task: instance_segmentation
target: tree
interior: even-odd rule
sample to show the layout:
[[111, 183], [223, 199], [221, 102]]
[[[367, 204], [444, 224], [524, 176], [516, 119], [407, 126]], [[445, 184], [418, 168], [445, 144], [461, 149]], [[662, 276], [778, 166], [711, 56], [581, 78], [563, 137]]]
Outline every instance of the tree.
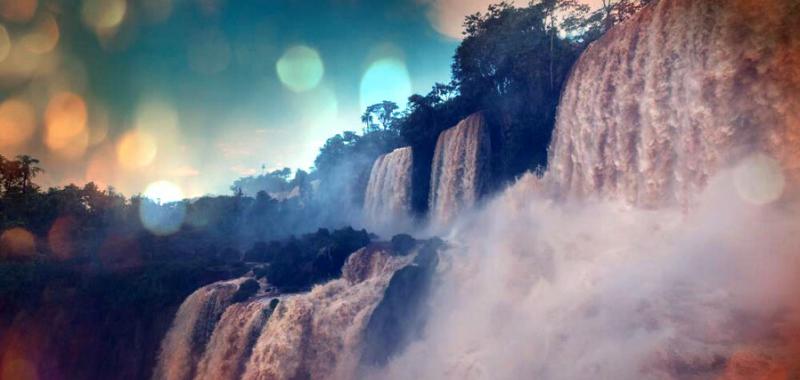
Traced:
[[32, 179], [44, 170], [41, 167], [37, 166], [40, 162], [39, 160], [26, 155], [21, 155], [16, 157], [18, 158], [21, 180], [22, 191], [23, 195], [27, 194], [29, 190], [33, 187]]
[[[397, 111], [399, 107], [396, 103], [389, 101], [382, 101], [384, 102], [374, 104], [367, 107], [364, 113], [361, 117], [361, 121], [365, 124], [365, 133], [368, 133], [376, 131], [380, 129], [388, 130], [393, 128], [397, 117]], [[380, 125], [377, 124], [378, 121]]]

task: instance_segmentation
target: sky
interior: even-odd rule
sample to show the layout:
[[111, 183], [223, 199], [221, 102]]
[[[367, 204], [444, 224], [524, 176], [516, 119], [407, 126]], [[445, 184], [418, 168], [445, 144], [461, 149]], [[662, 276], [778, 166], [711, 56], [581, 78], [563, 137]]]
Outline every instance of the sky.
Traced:
[[402, 105], [411, 93], [426, 93], [435, 82], [449, 82], [451, 60], [459, 41], [463, 16], [487, 8], [487, 0], [0, 0], [0, 154], [8, 158], [27, 153], [39, 159], [45, 171], [37, 181], [45, 187], [93, 181], [104, 188], [110, 185], [127, 196], [145, 192], [149, 185], [168, 183], [184, 197], [230, 193], [229, 186], [237, 178], [283, 167], [309, 169], [324, 140], [346, 130], [361, 130], [359, 118], [365, 106], [386, 99]]

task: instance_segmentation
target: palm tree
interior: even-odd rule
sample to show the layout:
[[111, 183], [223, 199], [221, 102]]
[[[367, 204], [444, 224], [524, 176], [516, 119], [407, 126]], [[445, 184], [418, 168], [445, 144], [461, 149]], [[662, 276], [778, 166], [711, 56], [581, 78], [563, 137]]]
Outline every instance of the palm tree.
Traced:
[[23, 194], [26, 194], [28, 190], [32, 188], [32, 179], [38, 174], [43, 172], [43, 169], [37, 165], [41, 162], [39, 160], [34, 158], [27, 155], [21, 155], [16, 157], [18, 161], [20, 166], [20, 170], [22, 178], [22, 188]]

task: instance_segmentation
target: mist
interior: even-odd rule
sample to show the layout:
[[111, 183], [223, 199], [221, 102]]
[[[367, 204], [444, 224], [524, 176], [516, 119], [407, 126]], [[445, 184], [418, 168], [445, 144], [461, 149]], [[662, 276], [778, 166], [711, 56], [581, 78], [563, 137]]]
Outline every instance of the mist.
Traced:
[[725, 374], [735, 377], [742, 368], [753, 370], [748, 377], [786, 375], [795, 368], [800, 346], [797, 288], [800, 284], [797, 192], [786, 187], [780, 200], [758, 206], [747, 200], [735, 184], [736, 170], [725, 170], [715, 177], [690, 210], [675, 208], [643, 210], [618, 202], [591, 200], [556, 201], [542, 193], [541, 179], [530, 174], [457, 226], [447, 240], [454, 244], [443, 257], [437, 286], [429, 301], [430, 314], [422, 337], [382, 370], [369, 377], [385, 379], [450, 378], [473, 379], [557, 378], [562, 379], [608, 378], [705, 378]]

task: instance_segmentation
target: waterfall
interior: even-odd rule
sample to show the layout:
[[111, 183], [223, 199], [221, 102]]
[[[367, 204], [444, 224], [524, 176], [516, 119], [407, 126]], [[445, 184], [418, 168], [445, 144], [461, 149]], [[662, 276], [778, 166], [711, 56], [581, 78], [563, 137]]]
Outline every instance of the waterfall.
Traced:
[[405, 225], [410, 215], [411, 203], [412, 147], [404, 147], [380, 156], [374, 163], [370, 175], [365, 195], [364, 212], [367, 223], [374, 229], [382, 229]]
[[343, 269], [343, 278], [318, 286], [307, 293], [290, 296], [280, 303], [262, 331], [249, 360], [243, 379], [291, 379], [300, 378], [323, 379], [355, 379], [360, 359], [363, 334], [372, 312], [382, 298], [384, 291], [395, 272], [410, 263], [412, 256], [392, 256], [385, 252], [364, 248], [350, 256]]
[[341, 278], [314, 287], [310, 292], [281, 296], [277, 298], [259, 296], [249, 299], [240, 299], [245, 282], [254, 280], [246, 278], [212, 284], [198, 290], [188, 297], [181, 306], [170, 329], [162, 343], [162, 348], [155, 371], [154, 379], [191, 379], [206, 380], [315, 378], [320, 379], [349, 379], [355, 377], [360, 363], [363, 336], [374, 310], [382, 300], [386, 288], [396, 272], [410, 264], [416, 255], [397, 255], [381, 247], [370, 246], [353, 253], [343, 266]]
[[189, 296], [180, 307], [172, 325], [162, 343], [157, 366], [154, 372], [154, 379], [173, 380], [192, 379], [195, 375], [196, 364], [200, 359], [211, 336], [220, 318], [230, 304], [240, 286], [247, 279], [239, 279], [230, 281], [216, 283], [200, 288]]
[[754, 152], [763, 152], [780, 161], [789, 172], [796, 172], [800, 147], [800, 47], [798, 43], [797, 5], [788, 0], [758, 2], [742, 0], [723, 1], [673, 0], [659, 2], [646, 8], [631, 20], [613, 29], [586, 50], [575, 66], [563, 94], [549, 160], [549, 176], [558, 186], [558, 191], [580, 196], [620, 199], [642, 206], [685, 204], [707, 184], [710, 177], [719, 170]]
[[797, 180], [800, 144], [800, 4], [795, 0], [659, 0], [593, 43], [576, 64], [563, 94], [547, 172], [540, 178], [529, 174], [460, 223], [449, 239], [456, 249], [444, 255], [445, 268], [439, 275], [423, 337], [389, 362], [376, 379], [792, 379], [800, 377], [800, 304], [796, 295], [800, 285], [800, 185]]
[[485, 192], [489, 180], [491, 147], [489, 131], [484, 118], [482, 114], [478, 113], [470, 116], [458, 123], [458, 125], [441, 133], [437, 141], [432, 164], [429, 204], [430, 217], [436, 225], [446, 225], [453, 221], [459, 212], [474, 205]]
[[235, 380], [241, 378], [247, 360], [264, 325], [270, 316], [273, 306], [270, 298], [261, 298], [250, 302], [235, 304], [226, 309], [210, 339], [204, 354], [198, 365], [196, 380]]

